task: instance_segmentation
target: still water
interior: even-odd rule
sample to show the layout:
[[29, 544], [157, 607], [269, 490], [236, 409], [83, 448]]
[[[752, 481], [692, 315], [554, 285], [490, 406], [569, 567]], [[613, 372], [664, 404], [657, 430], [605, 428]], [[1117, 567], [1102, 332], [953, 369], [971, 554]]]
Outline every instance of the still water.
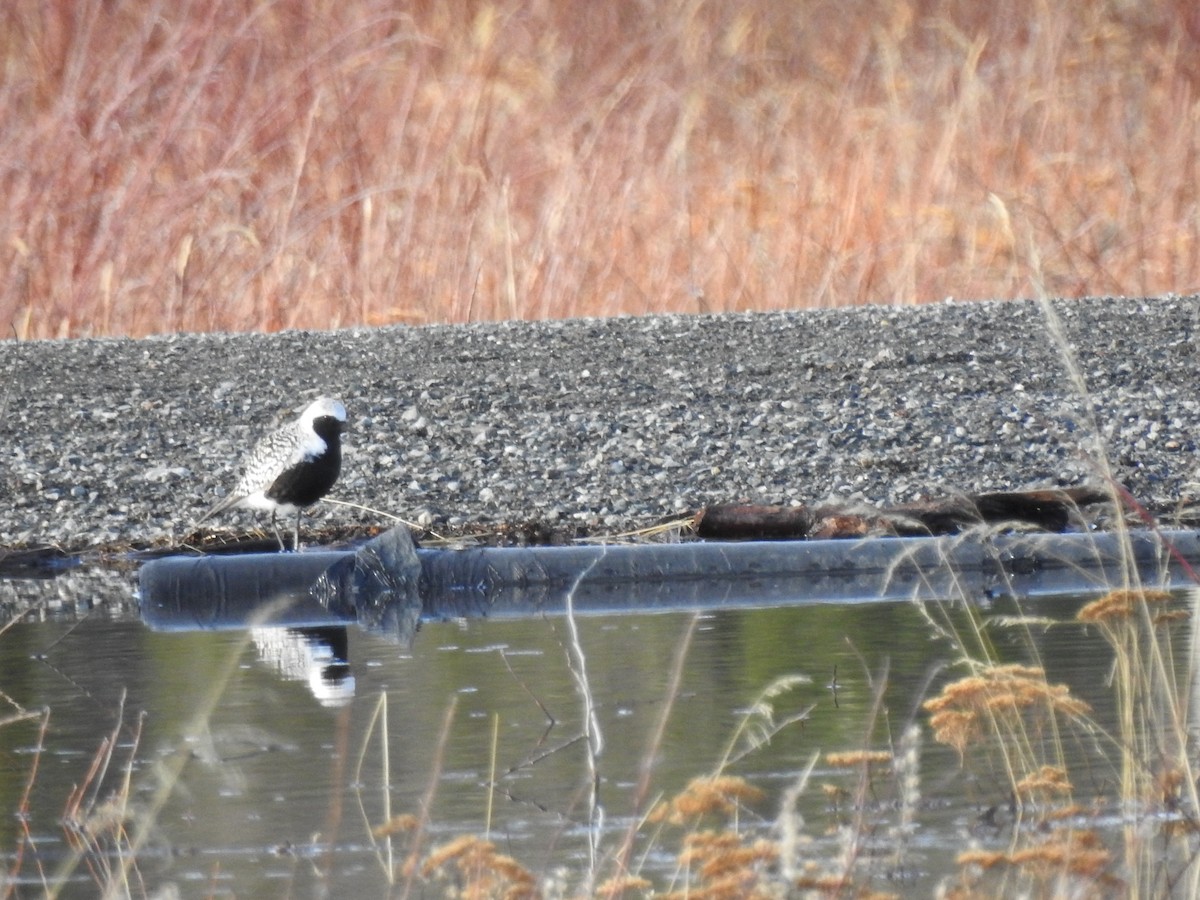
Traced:
[[[757, 750], [738, 740], [728, 770], [761, 790], [740, 814], [739, 827], [769, 831], [784, 798], [813, 766], [799, 798], [801, 853], [815, 865], [835, 860], [858, 774], [829, 766], [825, 753], [892, 747], [911, 722], [921, 724], [919, 806], [911, 844], [899, 862], [860, 850], [859, 885], [924, 896], [955, 870], [955, 856], [971, 842], [988, 842], [994, 809], [1005, 806], [1007, 787], [961, 765], [957, 752], [932, 741], [919, 704], [962, 673], [952, 641], [933, 627], [926, 609], [907, 603], [579, 616], [577, 649], [566, 618], [425, 622], [409, 648], [353, 628], [302, 638], [284, 631], [156, 633], [144, 628], [129, 600], [131, 578], [121, 576], [89, 596], [63, 601], [64, 588], [24, 586], [56, 598], [0, 634], [0, 691], [8, 719], [0, 727], [0, 847], [19, 894], [41, 894], [43, 882], [63, 885], [63, 896], [93, 896], [106, 873], [119, 866], [103, 807], [129, 787], [125, 839], [144, 841], [125, 882], [135, 894], [177, 890], [181, 896], [404, 896], [404, 861], [416, 842], [420, 857], [462, 835], [485, 836], [534, 875], [569, 893], [580, 890], [590, 866], [603, 878], [632, 823], [637, 826], [634, 868], [661, 887], [673, 883], [684, 831], [638, 820], [657, 798], [675, 796], [692, 778], [714, 771], [763, 689], [788, 676], [805, 676], [771, 700], [771, 716], [749, 720], [774, 732]], [[1049, 676], [1093, 705], [1097, 719], [1111, 714], [1109, 646], [1072, 619], [1082, 599], [1037, 600], [1038, 627], [989, 631], [1001, 660], [1044, 662]], [[585, 677], [602, 746], [595, 760], [600, 816], [589, 808], [591, 779], [581, 677]], [[882, 834], [896, 817], [894, 791], [885, 778], [865, 794]], [[73, 854], [64, 817], [92, 811], [93, 853]], [[1022, 611], [1004, 601], [984, 610], [998, 623]], [[966, 621], [952, 604], [935, 605], [937, 622]], [[410, 896], [442, 896], [435, 880], [418, 882]], [[597, 845], [589, 848], [588, 820], [600, 822]], [[378, 828], [391, 819], [399, 828], [390, 839]], [[13, 722], [21, 710], [48, 714]], [[1110, 775], [1094, 771], [1099, 792]]]

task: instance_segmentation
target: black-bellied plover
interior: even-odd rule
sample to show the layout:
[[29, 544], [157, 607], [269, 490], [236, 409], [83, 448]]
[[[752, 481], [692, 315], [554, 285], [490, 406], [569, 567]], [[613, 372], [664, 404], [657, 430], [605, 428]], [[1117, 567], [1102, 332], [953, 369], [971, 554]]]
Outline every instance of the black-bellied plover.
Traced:
[[298, 549], [300, 521], [303, 510], [325, 496], [336, 481], [341, 468], [341, 436], [346, 427], [347, 417], [344, 405], [337, 399], [321, 397], [308, 406], [297, 420], [270, 433], [257, 444], [247, 460], [244, 471], [236, 487], [197, 521], [195, 526], [223, 511], [238, 506], [270, 510], [273, 529], [282, 551], [287, 548], [276, 524], [276, 514], [296, 514], [293, 549]]

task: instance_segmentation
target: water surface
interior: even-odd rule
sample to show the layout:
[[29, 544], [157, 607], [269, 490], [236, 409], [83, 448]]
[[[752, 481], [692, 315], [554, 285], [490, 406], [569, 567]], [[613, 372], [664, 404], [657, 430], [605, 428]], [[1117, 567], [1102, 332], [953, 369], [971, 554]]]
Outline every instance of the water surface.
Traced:
[[[124, 604], [102, 602], [82, 616], [74, 603], [37, 621], [21, 620], [0, 637], [3, 691], [10, 709], [50, 710], [43, 750], [37, 753], [39, 719], [6, 724], [0, 734], [0, 849], [25, 883], [59, 871], [72, 858], [60, 820], [77, 785], [95, 809], [120, 788], [131, 758], [133, 811], [157, 810], [132, 882], [150, 892], [174, 883], [187, 895], [275, 895], [328, 889], [333, 896], [401, 896], [409, 831], [386, 842], [371, 832], [391, 816], [428, 812], [425, 851], [464, 834], [486, 836], [537, 876], [577, 887], [588, 866], [589, 777], [578, 671], [566, 618], [426, 623], [407, 649], [354, 628], [331, 636], [345, 667], [324, 656], [306, 666], [303, 643], [284, 633], [151, 633]], [[768, 685], [791, 674], [809, 679], [773, 699], [775, 722], [807, 713], [728, 768], [765, 792], [744, 814], [746, 827], [760, 828], [776, 818], [785, 793], [815, 759], [815, 769], [800, 800], [807, 854], [825, 865], [840, 852], [837, 829], [851, 814], [834, 788], [855, 789], [855, 774], [829, 767], [824, 753], [891, 746], [909, 723], [925, 721], [919, 704], [961, 671], [950, 667], [958, 653], [914, 603], [833, 606], [585, 616], [576, 621], [603, 745], [598, 761], [603, 822], [599, 844], [601, 875], [634, 816], [716, 766], [748, 708]], [[1007, 785], [982, 779], [922, 728], [918, 830], [900, 863], [882, 859], [865, 876], [878, 887], [925, 894], [954, 869], [954, 857], [969, 841], [994, 839], [979, 824], [1006, 801]], [[1104, 681], [1112, 655], [1093, 633], [1071, 624], [1041, 629], [1033, 636], [1053, 682], [1065, 682], [1106, 716], [1112, 704]], [[674, 871], [683, 831], [642, 825], [635, 858], [642, 872], [665, 885]], [[992, 632], [1002, 659], [1030, 660], [1025, 630]], [[64, 870], [72, 893], [88, 897], [95, 890], [96, 858]], [[884, 777], [869, 798], [882, 829], [894, 820], [892, 788]], [[1037, 614], [1068, 621], [1082, 600], [1038, 600]], [[102, 776], [88, 776], [105, 738], [116, 732], [118, 744]], [[21, 843], [20, 800], [36, 764], [26, 819], [32, 842]], [[670, 692], [675, 659], [685, 649], [678, 693]], [[639, 801], [637, 784], [648, 766], [648, 794]], [[1001, 603], [987, 613], [1013, 615], [1015, 606]], [[660, 745], [653, 740], [663, 714], [668, 716]], [[1094, 768], [1097, 791], [1110, 775]]]

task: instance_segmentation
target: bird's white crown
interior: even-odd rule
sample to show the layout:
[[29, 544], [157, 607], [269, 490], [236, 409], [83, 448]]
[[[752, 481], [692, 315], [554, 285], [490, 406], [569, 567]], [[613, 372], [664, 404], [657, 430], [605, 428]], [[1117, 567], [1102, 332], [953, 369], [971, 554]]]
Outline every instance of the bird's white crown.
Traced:
[[347, 422], [347, 412], [342, 402], [338, 399], [327, 397], [320, 397], [308, 406], [301, 415], [300, 421], [310, 427], [316, 419], [328, 416], [334, 418], [343, 423]]

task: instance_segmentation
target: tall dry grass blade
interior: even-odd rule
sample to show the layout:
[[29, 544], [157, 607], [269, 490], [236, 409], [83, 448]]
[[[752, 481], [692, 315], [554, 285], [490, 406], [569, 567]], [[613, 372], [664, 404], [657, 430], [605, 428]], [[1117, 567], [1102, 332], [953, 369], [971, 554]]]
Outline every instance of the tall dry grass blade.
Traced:
[[812, 773], [820, 759], [820, 752], [815, 752], [793, 780], [782, 793], [780, 800], [780, 810], [775, 823], [775, 828], [779, 834], [779, 855], [781, 876], [790, 884], [794, 884], [801, 871], [799, 860], [801, 847], [801, 838], [805, 824], [803, 816], [798, 811], [798, 801], [807, 789]]
[[689, 619], [683, 634], [677, 642], [665, 698], [639, 765], [638, 780], [632, 796], [631, 820], [621, 844], [614, 857], [614, 880], [637, 874], [630, 863], [637, 834], [642, 824], [642, 816], [645, 810], [654, 768], [653, 762], [658, 756], [664, 740], [667, 726], [681, 687], [685, 664], [696, 629], [700, 620], [699, 613], [694, 613]]
[[416, 886], [420, 868], [419, 863], [423, 842], [432, 818], [433, 803], [437, 792], [451, 727], [456, 713], [458, 699], [455, 695], [447, 706], [434, 750], [431, 769], [426, 789], [421, 801], [419, 819], [412, 836], [409, 853], [402, 867], [405, 880], [401, 898], [408, 898]]
[[8, 876], [4, 894], [6, 899], [14, 895], [17, 888], [16, 879], [24, 865], [26, 850], [31, 852], [43, 892], [48, 896], [50, 892], [47, 875], [38, 851], [37, 841], [30, 828], [30, 799], [40, 766], [50, 719], [50, 709], [46, 708], [39, 715], [41, 720], [33, 752], [30, 768], [17, 810], [17, 817], [20, 824], [20, 835], [7, 872]]
[[492, 720], [492, 730], [489, 748], [489, 774], [484, 826], [484, 840], [490, 840], [491, 833], [496, 780], [496, 770], [498, 754], [499, 728], [500, 719], [498, 714], [493, 713]]
[[569, 668], [582, 701], [588, 782], [588, 843], [589, 861], [584, 880], [586, 892], [590, 893], [595, 886], [600, 842], [604, 821], [604, 809], [600, 801], [600, 781], [599, 758], [603, 750], [604, 742], [596, 710], [596, 704], [587, 670], [586, 655], [580, 639], [574, 608], [574, 598], [577, 590], [603, 558], [602, 553], [578, 574], [566, 593], [565, 609], [569, 640], [568, 647]]
[[775, 706], [772, 701], [802, 685], [811, 684], [812, 680], [808, 675], [792, 674], [778, 677], [765, 686], [740, 718], [711, 773], [711, 777], [716, 778], [746, 756], [768, 744], [774, 736], [789, 726], [806, 720], [814, 708], [813, 704], [780, 720], [775, 718]]
[[[381, 691], [364, 730], [354, 773], [359, 812], [366, 832], [389, 885], [395, 885], [395, 871], [391, 835], [394, 821], [391, 804], [391, 773], [390, 730], [388, 724], [388, 699], [386, 691]], [[362, 795], [363, 771], [371, 737], [378, 726], [380, 733], [379, 747], [381, 774], [380, 792], [382, 813], [382, 825], [373, 825], [366, 810]], [[382, 839], [382, 854], [380, 850], [380, 839]]]

